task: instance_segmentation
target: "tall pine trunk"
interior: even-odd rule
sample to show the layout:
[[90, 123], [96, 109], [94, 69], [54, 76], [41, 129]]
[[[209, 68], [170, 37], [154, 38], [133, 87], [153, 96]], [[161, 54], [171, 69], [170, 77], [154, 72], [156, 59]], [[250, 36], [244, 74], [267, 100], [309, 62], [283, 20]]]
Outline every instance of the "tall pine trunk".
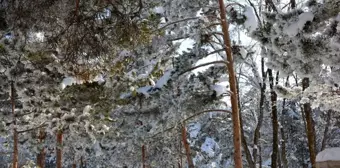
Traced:
[[229, 81], [231, 92], [232, 92], [231, 97], [232, 114], [233, 130], [234, 153], [234, 158], [235, 168], [242, 168], [242, 162], [241, 143], [241, 137], [240, 120], [239, 115], [240, 117], [239, 111], [237, 95], [238, 93], [236, 83], [236, 78], [233, 65], [233, 61], [231, 49], [231, 45], [230, 38], [228, 30], [229, 29], [226, 17], [226, 11], [225, 7], [224, 2], [223, 0], [219, 0], [220, 13], [222, 29], [223, 33], [223, 38], [225, 46], [225, 50], [227, 57], [227, 69], [229, 73]]
[[45, 166], [45, 155], [46, 155], [44, 146], [43, 145], [46, 135], [46, 134], [43, 128], [41, 128], [39, 132], [39, 142], [42, 147], [40, 150], [40, 152], [37, 156], [37, 166], [40, 168], [44, 168]]
[[[312, 168], [316, 168], [316, 160], [315, 135], [314, 122], [312, 116], [312, 111], [310, 103], [304, 103], [303, 106], [305, 116], [307, 133], [308, 144], [310, 156], [310, 160], [312, 165]], [[303, 90], [304, 90], [309, 87], [309, 78], [304, 78], [302, 82], [302, 84]]]
[[279, 147], [278, 140], [278, 129], [279, 125], [278, 125], [277, 106], [277, 96], [274, 90], [274, 78], [271, 69], [268, 69], [269, 81], [271, 92], [271, 112], [273, 133], [272, 153], [271, 158], [271, 167], [273, 168], [277, 168], [278, 166], [278, 145]]
[[57, 133], [57, 140], [56, 155], [57, 155], [56, 158], [57, 158], [56, 163], [57, 168], [62, 168], [62, 149], [63, 141], [62, 143], [63, 138], [63, 134], [62, 130], [58, 130]]
[[12, 80], [11, 85], [11, 101], [12, 107], [13, 123], [14, 126], [13, 131], [13, 143], [14, 141], [13, 148], [13, 156], [12, 167], [14, 168], [18, 168], [18, 134], [16, 126], [16, 122], [15, 105], [15, 92], [14, 83]]

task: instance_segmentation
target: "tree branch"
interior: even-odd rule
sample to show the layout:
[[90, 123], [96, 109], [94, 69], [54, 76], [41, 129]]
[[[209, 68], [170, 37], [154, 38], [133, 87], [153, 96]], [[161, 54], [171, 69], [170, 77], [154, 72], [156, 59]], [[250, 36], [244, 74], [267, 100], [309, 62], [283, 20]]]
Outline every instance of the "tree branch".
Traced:
[[196, 69], [202, 67], [213, 64], [219, 64], [219, 63], [223, 64], [227, 64], [227, 62], [225, 61], [215, 61], [211, 62], [202, 64], [199, 65], [188, 69], [180, 73], [178, 76], [180, 76], [188, 72]]
[[18, 134], [31, 131], [33, 130], [47, 126], [47, 124], [44, 124], [44, 123], [40, 125], [36, 127], [35, 127], [25, 130], [17, 131]]

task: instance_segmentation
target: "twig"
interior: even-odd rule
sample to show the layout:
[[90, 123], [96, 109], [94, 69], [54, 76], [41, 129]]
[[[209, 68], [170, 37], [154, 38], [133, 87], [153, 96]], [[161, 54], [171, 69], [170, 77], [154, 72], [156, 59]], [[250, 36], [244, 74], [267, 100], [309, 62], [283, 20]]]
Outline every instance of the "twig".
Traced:
[[212, 61], [214, 62], [210, 62], [202, 64], [199, 65], [188, 69], [180, 73], [178, 76], [180, 76], [188, 72], [196, 69], [202, 67], [213, 64], [227, 64], [227, 62], [225, 61]]
[[40, 125], [36, 127], [35, 127], [25, 130], [17, 131], [18, 134], [31, 131], [33, 130], [47, 126], [49, 124], [44, 124], [44, 123]]

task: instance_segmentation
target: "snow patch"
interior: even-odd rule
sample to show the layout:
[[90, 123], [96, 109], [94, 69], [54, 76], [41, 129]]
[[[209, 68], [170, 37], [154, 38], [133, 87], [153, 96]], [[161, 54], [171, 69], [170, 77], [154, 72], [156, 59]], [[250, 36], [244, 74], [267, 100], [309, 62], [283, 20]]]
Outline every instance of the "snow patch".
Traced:
[[149, 91], [154, 87], [150, 86], [146, 86], [139, 88], [137, 90], [136, 89], [137, 93], [141, 93], [145, 95], [147, 97], [149, 97]]
[[245, 10], [244, 15], [246, 16], [246, 20], [244, 24], [245, 28], [249, 30], [249, 32], [252, 32], [256, 30], [258, 26], [257, 17], [256, 19], [255, 13], [252, 7], [248, 6], [245, 6]]
[[154, 12], [158, 14], [164, 14], [165, 10], [162, 6], [158, 6], [154, 8], [153, 11]]
[[165, 85], [166, 85], [170, 78], [172, 73], [172, 70], [167, 70], [162, 77], [158, 80], [156, 84], [155, 83], [156, 88], [161, 88]]
[[201, 129], [201, 124], [199, 123], [191, 123], [193, 124], [189, 124], [188, 127], [188, 131], [190, 135], [190, 138], [196, 138], [198, 136], [199, 132]]
[[219, 148], [218, 144], [214, 141], [214, 139], [207, 137], [206, 136], [205, 142], [202, 144], [201, 149], [203, 152], [207, 153], [209, 157], [214, 157], [215, 155], [215, 150]]
[[306, 12], [301, 14], [300, 14], [298, 18], [298, 21], [290, 25], [285, 29], [285, 33], [291, 37], [292, 37], [296, 36], [299, 32], [300, 31], [304, 28], [305, 24], [309, 21], [312, 21], [314, 17], [314, 14], [311, 12]]
[[178, 54], [183, 54], [183, 52], [185, 52], [189, 51], [189, 49], [193, 48], [194, 43], [195, 45], [195, 40], [188, 38], [184, 40], [179, 40], [173, 41], [173, 44], [175, 44], [179, 42], [181, 43], [179, 47], [176, 51]]
[[316, 159], [317, 162], [330, 161], [339, 161], [340, 159], [340, 148], [328, 148], [324, 150], [317, 154]]
[[216, 91], [216, 95], [219, 96], [220, 96], [227, 93], [228, 91], [226, 86], [225, 85], [217, 84], [215, 85], [211, 85], [210, 88], [215, 91]]
[[77, 83], [77, 80], [73, 77], [68, 77], [64, 78], [61, 84], [61, 88], [64, 89], [68, 86], [70, 86]]

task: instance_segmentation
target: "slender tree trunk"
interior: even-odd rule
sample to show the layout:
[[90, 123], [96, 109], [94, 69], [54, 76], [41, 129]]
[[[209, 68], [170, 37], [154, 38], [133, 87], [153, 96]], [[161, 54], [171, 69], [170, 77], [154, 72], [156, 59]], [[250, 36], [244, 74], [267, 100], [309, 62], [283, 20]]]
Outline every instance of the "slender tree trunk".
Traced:
[[281, 162], [282, 164], [281, 160], [281, 156], [282, 155], [278, 154], [278, 168], [282, 168], [282, 165]]
[[321, 151], [324, 150], [327, 144], [328, 137], [328, 133], [330, 125], [332, 110], [328, 110], [327, 113], [326, 124], [323, 136], [323, 138], [321, 146]]
[[12, 164], [13, 168], [18, 168], [18, 134], [16, 126], [17, 126], [16, 123], [15, 106], [15, 92], [14, 83], [12, 80], [11, 85], [11, 102], [12, 106], [13, 122], [14, 127], [13, 130], [13, 142], [14, 140], [13, 149], [13, 160]]
[[190, 147], [187, 141], [186, 131], [185, 124], [183, 124], [182, 129], [182, 139], [183, 145], [185, 149], [185, 152], [187, 157], [188, 167], [190, 168], [194, 168], [194, 166], [191, 156]]
[[281, 128], [281, 134], [282, 138], [281, 147], [282, 145], [281, 152], [282, 160], [283, 168], [288, 168], [288, 163], [286, 151], [286, 140], [284, 130], [285, 129]]
[[182, 154], [182, 148], [181, 137], [179, 140], [179, 164], [178, 162], [179, 168], [182, 168], [183, 163]]
[[248, 148], [248, 143], [247, 145], [246, 139], [244, 134], [243, 125], [242, 115], [240, 115], [240, 119], [241, 131], [242, 143], [243, 149], [245, 153], [246, 157], [246, 159], [248, 163], [249, 168], [256, 168], [255, 164], [252, 159], [252, 156]]
[[73, 162], [72, 167], [72, 168], [76, 168], [77, 167], [75, 162], [74, 164]]
[[[265, 97], [266, 85], [266, 73], [264, 69], [264, 59], [262, 56], [261, 61], [261, 65], [262, 79], [262, 83], [260, 83], [261, 90], [260, 93], [259, 113], [257, 125], [254, 132], [254, 139], [253, 156], [253, 160], [255, 164], [257, 164], [258, 148], [259, 144], [260, 132], [262, 126], [263, 120], [264, 114], [263, 116], [264, 110]], [[264, 50], [264, 48], [261, 49]]]
[[258, 146], [259, 150], [259, 168], [262, 168], [262, 149], [261, 145]]
[[[281, 154], [283, 166], [283, 168], [288, 168], [288, 163], [286, 151], [286, 142], [287, 140], [285, 134], [284, 128], [283, 126], [284, 122], [283, 115], [281, 115], [281, 129], [280, 127], [281, 135], [281, 140], [282, 138], [281, 145]], [[283, 102], [282, 110], [284, 110], [286, 102], [286, 99], [284, 99]]]
[[57, 159], [56, 162], [57, 168], [62, 168], [62, 149], [63, 141], [62, 143], [63, 138], [63, 134], [62, 130], [58, 130], [57, 133], [57, 142], [56, 153], [57, 157], [56, 155]]
[[[312, 168], [314, 168], [316, 167], [316, 163], [315, 159], [316, 159], [315, 137], [314, 122], [312, 116], [312, 111], [310, 103], [305, 103], [303, 106], [304, 111], [306, 119], [307, 129], [307, 135], [309, 151], [310, 155], [310, 159], [312, 166]], [[303, 87], [303, 91], [304, 90], [309, 87], [309, 78], [304, 78], [302, 82]]]
[[145, 146], [146, 145], [142, 145], [142, 162], [143, 168], [146, 168], [146, 154], [145, 149], [146, 151]]
[[43, 145], [46, 135], [46, 134], [43, 128], [41, 128], [39, 132], [39, 142], [42, 146], [42, 149], [40, 149], [40, 153], [37, 156], [37, 166], [40, 168], [44, 168], [45, 166], [45, 155], [46, 155], [44, 146]]
[[[239, 109], [240, 116], [239, 114], [240, 120], [240, 124], [242, 145], [244, 151], [246, 156], [246, 159], [248, 163], [249, 168], [256, 168], [255, 162], [253, 162], [251, 153], [248, 147], [247, 141], [245, 137], [243, 126], [243, 121], [241, 111], [241, 106], [240, 99], [239, 95], [237, 96]], [[239, 87], [238, 78], [236, 78], [237, 89], [238, 91], [240, 90]]]
[[242, 163], [241, 142], [241, 133], [239, 115], [237, 95], [238, 93], [237, 89], [234, 69], [233, 65], [233, 61], [231, 49], [231, 44], [229, 34], [228, 25], [226, 17], [226, 11], [225, 7], [224, 2], [223, 0], [219, 0], [220, 12], [221, 21], [223, 34], [223, 39], [224, 41], [227, 58], [227, 69], [229, 73], [229, 80], [231, 92], [232, 92], [231, 97], [232, 115], [233, 127], [233, 131], [234, 153], [234, 158], [235, 168], [243, 168]]
[[272, 151], [271, 160], [271, 167], [273, 168], [277, 168], [278, 166], [278, 162], [277, 164], [278, 158], [278, 145], [279, 147], [278, 140], [278, 125], [277, 106], [277, 96], [273, 88], [274, 86], [274, 78], [271, 69], [268, 69], [269, 80], [270, 84], [271, 94], [271, 109], [272, 113], [271, 115], [272, 119], [273, 135], [273, 143], [272, 147], [273, 147]]
[[80, 168], [84, 168], [83, 157], [84, 156], [81, 156], [80, 161]]

